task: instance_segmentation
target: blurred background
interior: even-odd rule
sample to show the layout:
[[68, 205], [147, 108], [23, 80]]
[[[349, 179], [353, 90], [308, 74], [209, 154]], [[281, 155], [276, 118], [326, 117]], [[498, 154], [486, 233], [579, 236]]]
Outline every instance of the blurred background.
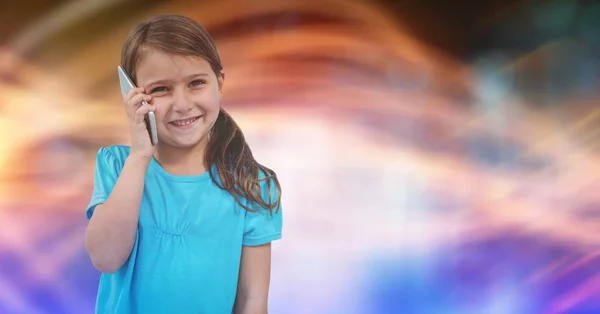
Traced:
[[84, 249], [85, 209], [92, 193], [94, 156], [100, 146], [129, 143], [125, 113], [120, 97], [116, 70], [124, 37], [133, 25], [153, 15], [164, 13], [186, 14], [200, 22], [215, 37], [226, 71], [224, 106], [240, 124], [258, 160], [277, 171], [283, 187], [284, 239], [274, 243], [270, 313], [299, 314], [421, 314], [600, 314], [600, 106], [600, 1], [554, 0], [441, 1], [433, 0], [316, 0], [124, 1], [0, 0], [0, 314], [93, 313], [99, 277]]

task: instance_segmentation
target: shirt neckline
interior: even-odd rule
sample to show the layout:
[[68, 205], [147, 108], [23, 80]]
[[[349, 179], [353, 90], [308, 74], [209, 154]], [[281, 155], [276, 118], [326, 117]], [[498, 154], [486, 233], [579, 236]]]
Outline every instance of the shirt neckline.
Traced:
[[208, 170], [201, 174], [197, 175], [174, 175], [166, 171], [158, 162], [153, 156], [150, 162], [150, 168], [163, 177], [172, 181], [179, 182], [199, 182], [206, 181], [210, 179], [210, 172]]

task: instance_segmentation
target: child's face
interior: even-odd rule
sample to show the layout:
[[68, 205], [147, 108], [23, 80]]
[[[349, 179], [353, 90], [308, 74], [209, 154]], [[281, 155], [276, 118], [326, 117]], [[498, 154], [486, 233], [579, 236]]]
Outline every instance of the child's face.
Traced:
[[207, 134], [214, 124], [218, 116], [220, 105], [222, 78], [217, 78], [209, 64], [204, 58], [168, 54], [159, 50], [151, 49], [146, 49], [137, 67], [137, 85], [145, 88], [147, 94], [152, 96], [151, 102], [157, 106], [155, 112], [159, 139], [160, 143], [180, 148], [191, 147], [206, 139]]

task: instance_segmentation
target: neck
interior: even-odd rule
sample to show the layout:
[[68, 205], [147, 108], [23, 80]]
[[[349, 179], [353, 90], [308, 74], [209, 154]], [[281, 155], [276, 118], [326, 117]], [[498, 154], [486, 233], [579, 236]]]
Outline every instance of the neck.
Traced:
[[193, 147], [183, 148], [175, 147], [160, 143], [156, 146], [155, 158], [160, 165], [168, 172], [174, 175], [180, 175], [184, 176], [199, 175], [205, 173], [207, 170], [204, 160], [207, 143], [204, 139]]

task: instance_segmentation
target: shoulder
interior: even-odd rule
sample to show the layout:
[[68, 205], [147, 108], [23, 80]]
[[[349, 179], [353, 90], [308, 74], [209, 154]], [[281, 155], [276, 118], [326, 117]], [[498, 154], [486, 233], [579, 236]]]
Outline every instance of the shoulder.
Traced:
[[112, 146], [100, 147], [97, 153], [107, 156], [118, 159], [125, 159], [129, 156], [130, 152], [130, 148], [129, 146], [121, 145], [110, 145]]
[[262, 166], [258, 168], [258, 174], [257, 178], [262, 182], [267, 182], [271, 181], [276, 180], [277, 176], [275, 172], [269, 168]]
[[266, 167], [262, 166], [259, 169], [257, 179], [258, 179], [261, 192], [261, 197], [265, 203], [275, 205], [279, 208], [279, 204], [281, 192], [281, 187], [276, 173], [272, 170]]
[[270, 186], [274, 184], [279, 186], [279, 181], [277, 175], [274, 171], [269, 168], [263, 166], [259, 168], [257, 178], [260, 183], [261, 187], [266, 187]]
[[118, 168], [122, 167], [130, 153], [130, 147], [122, 145], [110, 145], [112, 146], [101, 147], [98, 149], [97, 156], [97, 164], [103, 164], [108, 166], [112, 166]]

